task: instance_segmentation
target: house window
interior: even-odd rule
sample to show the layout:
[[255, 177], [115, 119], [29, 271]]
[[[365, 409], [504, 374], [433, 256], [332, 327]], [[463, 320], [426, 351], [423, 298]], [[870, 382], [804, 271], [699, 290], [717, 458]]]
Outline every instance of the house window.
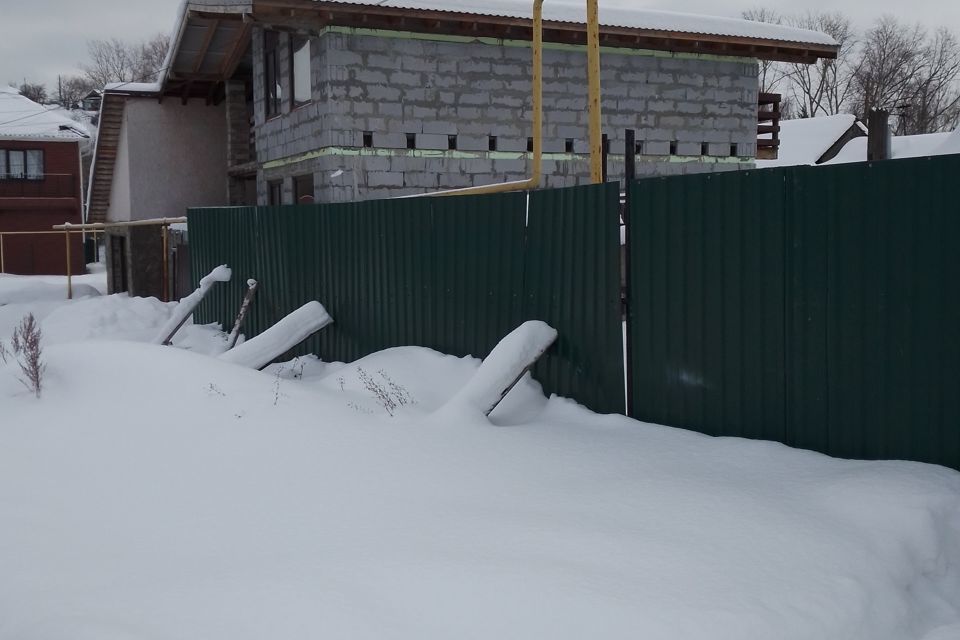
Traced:
[[264, 34], [265, 66], [265, 84], [266, 114], [268, 118], [278, 115], [281, 109], [282, 95], [281, 76], [279, 72], [279, 34], [268, 30]]
[[25, 176], [25, 152], [21, 150], [12, 150], [7, 152], [8, 160], [8, 177], [14, 179], [23, 179]]
[[314, 178], [313, 174], [308, 174], [294, 177], [294, 187], [295, 203], [300, 204], [312, 204], [314, 201]]
[[44, 172], [43, 151], [39, 150], [26, 150], [26, 178], [30, 180], [41, 180], [44, 176]]
[[29, 180], [42, 180], [44, 176], [44, 155], [42, 150], [12, 150], [0, 149], [0, 179]]
[[282, 204], [282, 198], [283, 184], [282, 180], [268, 182], [268, 205], [273, 206], [278, 206]]
[[310, 39], [299, 37], [291, 37], [291, 82], [294, 108], [305, 105], [312, 100], [311, 55]]

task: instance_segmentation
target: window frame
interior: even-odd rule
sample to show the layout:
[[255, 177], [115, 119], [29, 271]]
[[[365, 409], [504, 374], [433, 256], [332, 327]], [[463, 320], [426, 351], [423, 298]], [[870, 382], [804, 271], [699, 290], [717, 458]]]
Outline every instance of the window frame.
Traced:
[[[24, 181], [37, 182], [46, 180], [45, 161], [45, 153], [43, 149], [20, 149], [0, 148], [0, 156], [2, 156], [2, 171], [0, 171], [0, 180], [5, 181]], [[21, 171], [15, 174], [11, 171], [12, 166], [11, 157], [14, 154], [18, 154], [22, 159], [20, 167]], [[39, 154], [39, 172], [29, 172], [30, 164], [29, 159], [32, 154]]]
[[282, 178], [277, 180], [273, 180], [267, 181], [267, 206], [281, 206], [283, 203], [283, 182]]
[[[289, 57], [290, 99], [291, 110], [293, 110], [311, 104], [313, 100], [312, 54], [312, 42], [310, 37], [302, 36], [288, 35]], [[297, 79], [295, 55], [298, 49], [296, 45], [299, 43], [307, 48], [307, 84], [308, 98], [305, 100], [297, 100]]]
[[268, 120], [278, 116], [282, 114], [283, 97], [282, 92], [282, 82], [279, 53], [281, 49], [279, 32], [269, 30], [265, 30], [263, 36], [264, 52], [263, 50], [264, 69], [265, 115]]
[[[293, 177], [293, 186], [294, 204], [313, 204], [315, 201], [316, 195], [316, 184], [315, 175], [312, 173], [298, 175]], [[310, 193], [300, 193], [301, 182], [306, 180], [309, 179], [310, 189]], [[300, 202], [303, 197], [309, 197], [311, 202]]]

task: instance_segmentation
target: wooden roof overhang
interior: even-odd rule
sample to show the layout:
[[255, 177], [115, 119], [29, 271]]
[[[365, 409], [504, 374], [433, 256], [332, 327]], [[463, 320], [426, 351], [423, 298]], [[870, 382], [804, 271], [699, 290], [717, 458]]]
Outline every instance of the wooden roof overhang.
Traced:
[[[333, 25], [351, 27], [505, 39], [532, 40], [532, 19], [482, 15], [445, 11], [298, 0], [254, 0], [252, 11], [245, 19], [276, 28], [298, 31], [317, 30]], [[813, 63], [819, 59], [836, 59], [837, 46], [814, 43], [804, 43], [746, 37], [715, 35], [621, 27], [601, 26], [601, 46], [740, 57], [799, 63]], [[544, 20], [544, 41], [557, 43], [586, 45], [585, 24]]]

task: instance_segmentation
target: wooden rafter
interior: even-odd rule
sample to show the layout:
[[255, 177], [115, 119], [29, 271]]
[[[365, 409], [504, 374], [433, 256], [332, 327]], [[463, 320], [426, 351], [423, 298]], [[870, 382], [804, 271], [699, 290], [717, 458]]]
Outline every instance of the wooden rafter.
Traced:
[[203, 62], [219, 27], [220, 23], [220, 19], [215, 19], [210, 22], [208, 27], [202, 44], [195, 58], [192, 70], [193, 73], [198, 73], [203, 66]]

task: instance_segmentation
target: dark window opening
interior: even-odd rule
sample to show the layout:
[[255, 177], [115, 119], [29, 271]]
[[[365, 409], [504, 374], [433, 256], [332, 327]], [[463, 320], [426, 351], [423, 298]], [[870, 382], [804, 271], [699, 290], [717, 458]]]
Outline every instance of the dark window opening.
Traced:
[[278, 32], [266, 31], [264, 35], [264, 54], [265, 82], [266, 114], [268, 118], [278, 115], [281, 109], [282, 97], [281, 77], [279, 63], [279, 36]]
[[490, 135], [488, 139], [488, 145], [489, 151], [497, 151], [498, 143], [497, 136]]
[[610, 141], [608, 137], [604, 133], [602, 140], [602, 153], [606, 154], [610, 154]]
[[282, 204], [282, 199], [283, 185], [282, 180], [277, 180], [275, 181], [268, 182], [268, 205], [273, 206], [278, 206]]
[[669, 153], [672, 157], [673, 156], [677, 155], [678, 151], [678, 142], [676, 141], [672, 141], [670, 142]]
[[642, 141], [637, 141], [635, 144], [635, 155], [643, 155], [644, 153], [644, 142]]
[[458, 144], [457, 135], [448, 135], [448, 150], [456, 150]]
[[416, 134], [412, 133], [408, 133], [406, 136], [406, 149], [417, 149], [416, 140]]
[[730, 156], [733, 157], [739, 157], [739, 147], [737, 143], [734, 143], [730, 145]]
[[370, 131], [364, 131], [362, 135], [363, 141], [363, 147], [369, 148], [373, 147], [373, 133]]
[[527, 151], [529, 152], [533, 152], [534, 148], [534, 142], [532, 137], [528, 137], [527, 140]]
[[309, 39], [297, 36], [290, 36], [290, 67], [292, 95], [294, 108], [305, 105], [312, 101], [311, 45]]
[[10, 150], [0, 149], [0, 180], [41, 180], [45, 179], [44, 170], [44, 152], [40, 150]]
[[573, 153], [574, 151], [574, 139], [568, 137], [565, 141], [565, 152], [568, 153]]
[[295, 177], [293, 181], [294, 191], [294, 202], [297, 204], [312, 204], [314, 201], [314, 176], [312, 173]]
[[704, 142], [702, 143], [701, 144], [701, 156], [708, 156], [709, 154], [709, 144], [705, 142]]

